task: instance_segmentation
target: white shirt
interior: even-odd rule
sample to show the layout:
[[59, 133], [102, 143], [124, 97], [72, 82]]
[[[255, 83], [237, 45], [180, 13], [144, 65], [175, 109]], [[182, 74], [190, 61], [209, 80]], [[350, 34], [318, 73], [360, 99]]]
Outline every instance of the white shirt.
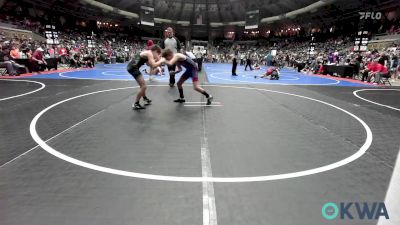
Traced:
[[170, 38], [166, 38], [164, 41], [165, 48], [167, 49], [167, 48], [172, 50], [175, 53], [177, 53], [177, 42], [174, 37]]

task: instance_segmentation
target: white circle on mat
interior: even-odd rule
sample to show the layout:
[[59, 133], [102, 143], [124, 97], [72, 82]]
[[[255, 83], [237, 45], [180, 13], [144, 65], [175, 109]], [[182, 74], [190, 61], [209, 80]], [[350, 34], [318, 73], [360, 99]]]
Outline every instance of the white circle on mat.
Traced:
[[[35, 142], [42, 148], [49, 153], [61, 159], [76, 165], [93, 170], [122, 176], [146, 179], [165, 181], [192, 182], [228, 182], [232, 183], [237, 182], [251, 182], [264, 181], [279, 180], [300, 177], [321, 173], [349, 164], [364, 155], [371, 145], [373, 138], [372, 132], [368, 125], [361, 119], [352, 113], [344, 109], [329, 103], [313, 98], [295, 94], [284, 92], [258, 88], [236, 86], [204, 85], [209, 87], [230, 88], [261, 91], [281, 94], [306, 99], [315, 102], [323, 104], [343, 112], [355, 119], [362, 125], [366, 133], [366, 138], [364, 143], [357, 152], [348, 157], [336, 162], [316, 168], [294, 172], [262, 176], [236, 177], [193, 177], [171, 176], [134, 172], [115, 169], [102, 166], [82, 161], [63, 154], [47, 144], [38, 134], [36, 128], [37, 122], [39, 118], [51, 109], [59, 105], [72, 100], [100, 93], [137, 88], [139, 87], [127, 87], [103, 90], [88, 93], [69, 98], [58, 102], [45, 108], [34, 117], [30, 125], [30, 133]], [[148, 85], [151, 86], [165, 87], [168, 85]]]
[[100, 73], [103, 75], [108, 76], [126, 77], [131, 77], [131, 75], [126, 71], [105, 71]]
[[25, 93], [13, 96], [2, 98], [0, 98], [0, 101], [4, 101], [7, 100], [24, 96], [32, 94], [41, 90], [45, 88], [46, 86], [45, 84], [40, 82], [28, 80], [22, 80], [6, 79], [1, 79], [1, 81], [9, 81], [22, 82], [33, 83], [41, 85], [41, 87], [32, 91]]
[[396, 108], [392, 106], [386, 105], [376, 102], [369, 100], [358, 95], [358, 92], [371, 91], [400, 91], [400, 89], [361, 89], [353, 92], [354, 95], [358, 98], [362, 100], [366, 101], [370, 103], [384, 107], [398, 111], [400, 111], [400, 108]]

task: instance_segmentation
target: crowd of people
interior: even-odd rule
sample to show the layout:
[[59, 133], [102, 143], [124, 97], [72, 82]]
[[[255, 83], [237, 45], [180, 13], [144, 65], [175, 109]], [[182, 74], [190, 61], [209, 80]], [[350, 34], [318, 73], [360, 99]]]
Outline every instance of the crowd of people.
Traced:
[[[323, 74], [323, 65], [354, 65], [354, 77], [365, 81], [378, 83], [382, 77], [390, 76], [394, 79], [398, 79], [398, 62], [400, 47], [398, 41], [384, 49], [367, 51], [358, 53], [352, 50], [353, 42], [349, 37], [325, 40], [324, 42], [317, 42], [313, 54], [309, 54], [309, 42], [293, 41], [289, 42], [285, 41], [264, 45], [258, 43], [249, 45], [221, 45], [209, 48], [207, 54], [201, 55], [202, 61], [214, 63], [229, 63], [234, 60], [239, 64], [250, 70], [257, 69], [262, 65], [281, 67], [283, 66], [299, 68], [300, 72]], [[119, 37], [103, 35], [91, 35], [94, 47], [88, 47], [87, 34], [60, 32], [58, 45], [49, 45], [44, 42], [18, 38], [7, 39], [0, 32], [0, 67], [6, 68], [10, 76], [28, 72], [37, 72], [58, 68], [48, 65], [48, 59], [56, 58], [58, 62], [72, 68], [92, 67], [99, 61], [107, 63], [128, 62], [131, 56], [146, 48], [146, 41], [130, 40], [126, 37]], [[373, 62], [379, 62], [385, 68], [370, 67]], [[380, 74], [372, 77], [371, 73]], [[378, 68], [380, 73], [375, 72]]]
[[[380, 83], [382, 78], [399, 79], [399, 64], [400, 42], [394, 41], [384, 48], [380, 49], [371, 49], [361, 52], [357, 52], [353, 50], [354, 44], [351, 37], [346, 36], [328, 39], [315, 43], [314, 50], [310, 52], [310, 41], [284, 40], [269, 44], [251, 43], [253, 44], [235, 44], [235, 43], [219, 45], [215, 48], [212, 48], [213, 52], [209, 52], [208, 57], [208, 62], [219, 62], [221, 63], [232, 62], [234, 69], [237, 65], [244, 66], [244, 70], [260, 69], [260, 65], [273, 66], [277, 68], [288, 67], [294, 68], [301, 72], [309, 74], [325, 74], [324, 65], [352, 66], [354, 73], [347, 78], [356, 79], [367, 82]], [[236, 69], [232, 71], [232, 75], [236, 75]], [[376, 62], [383, 66], [376, 66]], [[328, 74], [334, 76], [338, 76], [338, 74]]]
[[[398, 78], [398, 62], [400, 45], [398, 41], [382, 49], [372, 49], [362, 52], [353, 52], [354, 36], [343, 34], [344, 36], [325, 38], [315, 42], [315, 49], [310, 53], [309, 48], [309, 39], [292, 37], [276, 39], [268, 42], [255, 41], [245, 42], [222, 42], [207, 46], [207, 54], [180, 46], [181, 54], [192, 50], [199, 65], [203, 62], [218, 63], [232, 63], [243, 66], [245, 70], [261, 69], [261, 65], [272, 66], [279, 68], [284, 66], [297, 68], [300, 72], [321, 74], [325, 73], [323, 65], [349, 65], [354, 67], [354, 74], [351, 78], [355, 78], [369, 82], [379, 83], [382, 77]], [[57, 69], [59, 64], [71, 68], [93, 67], [98, 61], [106, 63], [125, 62], [129, 61], [132, 55], [136, 55], [148, 46], [147, 41], [131, 38], [127, 34], [121, 33], [117, 34], [105, 31], [95, 33], [82, 30], [65, 28], [58, 33], [58, 44], [49, 44], [44, 41], [39, 41], [23, 36], [10, 37], [0, 32], [0, 68], [5, 68], [8, 75], [12, 76], [30, 72], [40, 72], [46, 70]], [[42, 33], [45, 29], [41, 22], [28, 17], [22, 6], [14, 5], [14, 13], [10, 15], [4, 14], [0, 17], [1, 22], [11, 24], [20, 28]], [[390, 21], [381, 26], [377, 26], [379, 31], [387, 31], [391, 34], [396, 34], [398, 30], [397, 22]], [[231, 75], [237, 75], [235, 69]], [[376, 66], [377, 62], [384, 67]], [[163, 44], [154, 42], [152, 44]]]
[[[99, 61], [107, 63], [124, 62], [129, 60], [130, 54], [134, 54], [144, 48], [146, 42], [138, 41], [128, 40], [123, 37], [109, 37], [105, 35], [98, 36], [94, 35], [91, 36], [91, 44], [94, 45], [89, 47], [87, 35], [83, 33], [75, 33], [59, 32], [59, 44], [48, 44], [44, 41], [36, 41], [31, 38], [15, 37], [10, 38], [0, 33], [0, 67], [6, 68], [8, 74], [12, 76], [28, 72], [40, 72], [46, 70], [57, 69], [57, 65], [60, 64], [69, 68], [93, 67]], [[49, 64], [50, 59], [57, 59], [55, 63]]]
[[[61, 62], [61, 66], [70, 68], [93, 67], [97, 61], [108, 63], [115, 62], [124, 62], [128, 60], [131, 53], [136, 53], [141, 50], [144, 46], [143, 42], [128, 37], [127, 34], [120, 34], [106, 30], [100, 30], [95, 33], [77, 23], [77, 18], [70, 18], [66, 15], [35, 7], [32, 5], [26, 5], [16, 1], [4, 1], [0, 10], [0, 26], [11, 29], [0, 30], [0, 67], [7, 69], [7, 74], [13, 76], [28, 72], [40, 73], [41, 71], [48, 70], [57, 69]], [[54, 44], [47, 42], [43, 35], [48, 24], [56, 24], [58, 32], [58, 36]], [[12, 32], [13, 29], [27, 30], [39, 35], [34, 38], [26, 32], [22, 35], [18, 32]], [[34, 13], [29, 7], [35, 8]]]

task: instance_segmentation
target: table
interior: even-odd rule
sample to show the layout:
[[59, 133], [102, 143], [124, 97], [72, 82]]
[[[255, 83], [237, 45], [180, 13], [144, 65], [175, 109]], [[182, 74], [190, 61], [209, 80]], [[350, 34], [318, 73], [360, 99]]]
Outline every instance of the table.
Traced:
[[[58, 58], [48, 58], [44, 60], [47, 62], [47, 69], [53, 69], [57, 70], [58, 64]], [[19, 64], [23, 65], [29, 69], [30, 70], [31, 70], [31, 65], [30, 64], [29, 59], [14, 59], [15, 62]]]
[[354, 72], [354, 66], [343, 65], [337, 66], [339, 65], [323, 65], [323, 73], [324, 75], [328, 74], [333, 75], [335, 72], [338, 76], [343, 77], [351, 77], [352, 79]]

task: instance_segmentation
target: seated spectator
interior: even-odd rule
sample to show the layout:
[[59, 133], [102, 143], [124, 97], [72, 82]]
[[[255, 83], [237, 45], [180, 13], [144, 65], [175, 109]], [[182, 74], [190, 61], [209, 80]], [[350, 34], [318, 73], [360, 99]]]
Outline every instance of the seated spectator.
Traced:
[[7, 70], [7, 72], [10, 76], [14, 76], [18, 74], [17, 73], [13, 66], [11, 61], [5, 60], [5, 55], [3, 51], [1, 44], [0, 47], [0, 68], [6, 68]]
[[16, 46], [12, 46], [10, 52], [10, 54], [9, 54], [12, 59], [17, 59], [21, 58], [21, 55], [18, 48]]
[[397, 55], [393, 54], [391, 58], [392, 58], [390, 65], [390, 70], [393, 74], [393, 79], [397, 79], [400, 66], [399, 68], [399, 60]]
[[83, 63], [81, 60], [80, 54], [81, 53], [77, 52], [73, 54], [71, 58], [71, 62], [70, 62], [72, 67], [77, 68], [81, 67]]
[[32, 56], [32, 50], [29, 48], [27, 48], [22, 51], [25, 54], [26, 58], [27, 60], [28, 58], [28, 62], [29, 62], [27, 66], [29, 68], [27, 68], [29, 72], [32, 72], [33, 71]]
[[349, 64], [351, 67], [352, 65], [354, 69], [353, 76], [353, 77], [358, 76], [360, 72], [361, 62], [361, 61], [356, 58], [352, 60]]
[[59, 48], [59, 54], [61, 62], [61, 63], [66, 64], [67, 64], [68, 59], [68, 55], [67, 50], [66, 48], [62, 46], [62, 47]]
[[88, 50], [87, 50], [83, 52], [82, 62], [84, 63], [85, 67], [93, 68], [95, 63], [95, 61], [94, 57], [90, 54]]
[[370, 71], [371, 67], [372, 69], [372, 63], [374, 62], [368, 62], [366, 66], [365, 64], [363, 71], [362, 69], [362, 77], [361, 81], [368, 82], [368, 75]]
[[326, 64], [326, 61], [321, 62], [319, 63], [319, 67], [317, 73], [318, 74], [324, 74], [324, 64]]
[[2, 45], [0, 45], [0, 68], [5, 68], [7, 69], [7, 73], [11, 76], [18, 76], [19, 74], [27, 72], [27, 70], [24, 66], [17, 63], [12, 60], [9, 59], [3, 50]]
[[378, 60], [374, 60], [369, 66], [370, 75], [369, 76], [367, 81], [371, 82], [372, 77], [374, 77], [374, 84], [379, 84], [380, 82], [381, 77], [384, 77], [389, 78], [390, 76], [387, 67], [379, 63], [379, 58]]
[[44, 58], [44, 51], [40, 46], [32, 55], [31, 61], [32, 65], [32, 71], [35, 72], [40, 72], [45, 70], [47, 66], [47, 63]]
[[49, 58], [56, 58], [56, 46], [54, 45], [52, 46], [47, 49], [47, 53], [49, 56]]

